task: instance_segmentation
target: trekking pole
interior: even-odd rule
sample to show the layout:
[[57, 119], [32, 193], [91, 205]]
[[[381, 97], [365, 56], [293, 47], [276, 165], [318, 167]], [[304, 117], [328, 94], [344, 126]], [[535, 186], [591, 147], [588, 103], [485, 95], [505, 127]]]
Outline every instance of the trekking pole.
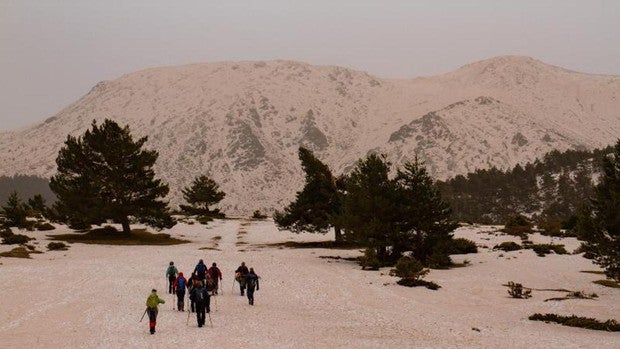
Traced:
[[[222, 296], [224, 295], [223, 288], [223, 284], [221, 280], [220, 281], [219, 285]], [[233, 288], [234, 286], [234, 280], [233, 282]]]
[[147, 312], [148, 308], [146, 308], [143, 314], [142, 315], [142, 316], [139, 322], [143, 322], [142, 321]]
[[217, 302], [217, 297], [214, 297], [215, 301], [215, 311], [219, 310], [218, 309]]
[[213, 325], [210, 313], [209, 311], [208, 316], [209, 314], [209, 319], [211, 328], [213, 328]]
[[234, 285], [236, 280], [235, 279], [234, 277], [233, 279], [233, 283], [231, 289], [231, 293], [234, 293]]
[[188, 315], [186, 323], [186, 326], [188, 326], [189, 322], [190, 315], [191, 313], [190, 309], [188, 309]]

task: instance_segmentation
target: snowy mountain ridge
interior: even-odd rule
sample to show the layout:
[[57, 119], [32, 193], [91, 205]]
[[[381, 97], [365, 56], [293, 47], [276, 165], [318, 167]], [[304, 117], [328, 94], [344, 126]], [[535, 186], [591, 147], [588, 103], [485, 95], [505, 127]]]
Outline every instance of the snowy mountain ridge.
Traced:
[[312, 65], [289, 61], [247, 62], [222, 62], [147, 69], [96, 84], [86, 95], [46, 120], [32, 127], [0, 134], [0, 175], [28, 174], [48, 177], [55, 172], [55, 158], [67, 135], [81, 135], [94, 120], [115, 119], [120, 125], [129, 124], [134, 136], [150, 136], [146, 146], [160, 152], [156, 173], [171, 185], [170, 201], [176, 205], [182, 200], [180, 190], [197, 175], [208, 174], [219, 183], [227, 195], [220, 206], [225, 212], [248, 213], [258, 209], [264, 212], [283, 208], [301, 187], [303, 179], [297, 153], [300, 144], [308, 147], [337, 174], [350, 170], [358, 159], [371, 152], [385, 153], [396, 165], [417, 157], [425, 162], [432, 174], [440, 179], [492, 166], [507, 168], [536, 158], [551, 150], [603, 147], [612, 143], [620, 136], [620, 77], [578, 73], [548, 65], [528, 57], [504, 56], [473, 63], [443, 75], [410, 79], [381, 79], [362, 72], [340, 67]]

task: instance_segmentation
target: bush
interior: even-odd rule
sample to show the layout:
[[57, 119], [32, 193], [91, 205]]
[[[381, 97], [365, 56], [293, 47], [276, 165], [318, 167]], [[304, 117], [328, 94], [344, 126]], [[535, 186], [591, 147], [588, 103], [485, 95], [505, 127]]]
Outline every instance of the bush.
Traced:
[[448, 255], [463, 254], [476, 253], [478, 252], [477, 248], [476, 243], [470, 240], [463, 238], [456, 238], [452, 239], [445, 243], [444, 250]]
[[436, 251], [427, 258], [427, 263], [426, 263], [429, 268], [436, 269], [447, 269], [451, 267], [453, 263], [449, 255], [443, 252]]
[[535, 244], [525, 247], [528, 249], [532, 249], [538, 256], [543, 257], [548, 254], [549, 254], [553, 251], [557, 254], [566, 254], [568, 253], [564, 247], [564, 245], [546, 244]]
[[52, 224], [48, 223], [40, 223], [36, 225], [37, 230], [41, 231], [45, 231], [54, 230], [55, 228]]
[[390, 270], [390, 275], [399, 277], [404, 278], [420, 278], [420, 273], [424, 268], [420, 262], [414, 258], [406, 257], [401, 257], [397, 262], [394, 269]]
[[0, 257], [5, 257], [24, 258], [30, 258], [30, 253], [26, 247], [21, 246], [15, 248], [10, 251], [0, 253]]
[[262, 214], [259, 210], [257, 210], [253, 212], [252, 218], [257, 219], [263, 219], [267, 218], [267, 215]]
[[10, 236], [4, 237], [3, 236], [2, 244], [8, 244], [6, 245], [17, 244], [24, 244], [33, 239], [25, 235], [17, 234], [11, 234]]
[[13, 233], [10, 228], [6, 227], [0, 227], [0, 238], [3, 238], [8, 237], [13, 235]]
[[522, 215], [518, 215], [511, 217], [505, 225], [504, 232], [510, 235], [521, 236], [528, 234], [532, 232], [532, 224], [530, 220], [526, 217]]
[[378, 256], [374, 248], [368, 248], [365, 249], [364, 255], [360, 257], [360, 263], [362, 267], [363, 270], [369, 269], [370, 270], [377, 270], [380, 268], [381, 264], [378, 258]]
[[563, 316], [549, 313], [545, 314], [535, 313], [528, 318], [535, 321], [555, 322], [566, 326], [577, 327], [595, 330], [609, 331], [616, 332], [620, 331], [620, 324], [615, 320], [611, 319], [604, 322], [599, 321], [593, 318], [579, 317], [574, 315], [568, 316]]
[[427, 288], [432, 290], [436, 290], [440, 288], [441, 286], [431, 281], [429, 281], [418, 279], [404, 278], [398, 281], [397, 280], [397, 284], [408, 287], [412, 287], [423, 286]]
[[527, 288], [525, 288], [519, 283], [515, 283], [511, 281], [509, 281], [507, 285], [509, 289], [508, 293], [512, 298], [526, 299], [531, 297], [531, 289]]
[[50, 242], [47, 246], [48, 250], [67, 250], [69, 246], [65, 244], [62, 242]]
[[548, 236], [559, 237], [563, 236], [563, 234], [561, 230], [561, 224], [559, 221], [555, 220], [547, 220], [545, 221], [539, 222], [538, 227], [538, 228], [542, 230], [541, 234], [544, 235]]
[[507, 252], [512, 251], [521, 250], [522, 247], [517, 243], [512, 241], [506, 241], [508, 242], [503, 242], [498, 245], [494, 246], [493, 250], [494, 249], [498, 249]]

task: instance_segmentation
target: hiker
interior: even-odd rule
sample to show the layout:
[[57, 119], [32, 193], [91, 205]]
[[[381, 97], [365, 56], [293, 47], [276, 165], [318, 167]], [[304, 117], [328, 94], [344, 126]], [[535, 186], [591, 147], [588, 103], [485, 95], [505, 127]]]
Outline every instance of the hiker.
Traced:
[[247, 288], [247, 294], [248, 300], [250, 305], [254, 305], [254, 290], [258, 291], [259, 289], [259, 279], [258, 275], [254, 272], [253, 268], [250, 268], [249, 273], [247, 274], [245, 279], [246, 279], [245, 283]]
[[177, 300], [177, 307], [179, 311], [184, 311], [184, 298], [186, 290], [187, 281], [184, 277], [182, 272], [179, 272], [177, 279], [174, 281], [174, 285], [176, 290]]
[[222, 279], [222, 274], [216, 263], [214, 261], [211, 268], [209, 268], [208, 273], [211, 278], [214, 285], [213, 287], [214, 287], [213, 293], [217, 295], [218, 293], [219, 283]]
[[187, 281], [188, 293], [188, 295], [190, 299], [190, 312], [195, 312], [195, 303], [191, 298], [191, 293], [193, 289], [197, 286], [198, 282], [198, 278], [194, 272]]
[[168, 278], [169, 284], [169, 288], [168, 290], [169, 294], [173, 294], [175, 290], [174, 287], [174, 281], [176, 280], [178, 272], [177, 268], [174, 266], [174, 262], [171, 261], [166, 271], [166, 275]]
[[158, 312], [158, 305], [166, 302], [158, 296], [156, 289], [152, 289], [151, 293], [148, 297], [146, 301], [147, 311], [149, 318], [150, 335], [155, 333], [156, 320]]
[[190, 294], [190, 299], [194, 301], [196, 305], [196, 314], [198, 327], [202, 327], [205, 323], [206, 313], [210, 313], [210, 297], [206, 289], [201, 281], [196, 281], [196, 286], [192, 290]]
[[245, 278], [246, 276], [249, 272], [248, 268], [245, 266], [245, 262], [242, 262], [240, 266], [236, 269], [235, 274], [235, 279], [239, 282], [240, 288], [240, 293], [242, 297], [244, 295], [245, 285]]
[[207, 278], [206, 277], [207, 268], [202, 259], [200, 259], [194, 270], [194, 271], [199, 279], [202, 281], [203, 281]]

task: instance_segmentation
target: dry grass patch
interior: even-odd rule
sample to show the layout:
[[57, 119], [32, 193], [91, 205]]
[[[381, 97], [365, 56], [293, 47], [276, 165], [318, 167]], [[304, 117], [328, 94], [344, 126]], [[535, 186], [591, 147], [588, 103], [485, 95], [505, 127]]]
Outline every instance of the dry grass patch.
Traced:
[[305, 242], [287, 241], [287, 242], [260, 244], [255, 245], [256, 247], [267, 248], [313, 248], [336, 249], [358, 249], [363, 247], [361, 245], [348, 242], [325, 241]]
[[14, 248], [10, 251], [0, 253], [0, 257], [22, 258], [31, 258], [29, 254], [36, 253], [43, 253], [39, 251], [32, 251], [23, 246], [22, 246]]
[[52, 240], [74, 243], [113, 245], [174, 245], [187, 243], [190, 241], [173, 238], [168, 234], [162, 233], [151, 233], [143, 229], [136, 229], [132, 230], [131, 234], [124, 234], [113, 227], [107, 226], [105, 227], [91, 230], [84, 233], [80, 233], [56, 235], [47, 235]]
[[604, 271], [590, 270], [582, 270], [579, 272], [584, 273], [589, 273], [593, 274], [604, 275], [605, 273]]
[[219, 248], [215, 247], [202, 247], [198, 249], [201, 250], [207, 250], [222, 251]]
[[620, 288], [620, 283], [617, 282], [612, 280], [605, 279], [603, 280], [599, 280], [593, 281], [593, 283], [608, 287], [615, 288]]

